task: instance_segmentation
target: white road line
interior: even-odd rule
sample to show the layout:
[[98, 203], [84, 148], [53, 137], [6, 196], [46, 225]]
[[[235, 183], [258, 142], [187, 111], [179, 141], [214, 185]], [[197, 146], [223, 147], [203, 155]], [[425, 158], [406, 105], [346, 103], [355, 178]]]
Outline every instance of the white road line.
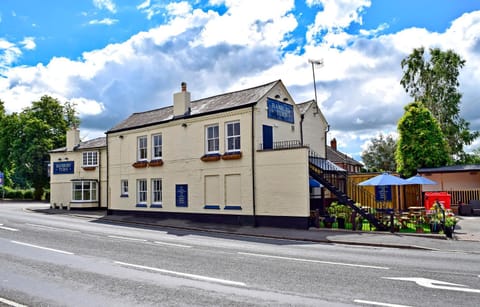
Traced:
[[112, 238], [125, 240], [134, 241], [146, 242], [148, 240], [142, 239], [134, 238], [119, 236], [110, 235], [107, 237]]
[[60, 253], [71, 255], [75, 254], [73, 253], [61, 250], [50, 248], [40, 246], [27, 243], [16, 241], [10, 241], [13, 243], [26, 246], [37, 248], [41, 249], [55, 252]]
[[6, 299], [0, 297], [0, 303], [6, 304], [6, 305], [14, 307], [28, 307], [25, 305], [23, 305], [10, 300]]
[[8, 227], [4, 226], [0, 226], [0, 230], [1, 229], [12, 231], [18, 231], [18, 229]]
[[81, 232], [77, 230], [73, 230], [62, 228], [60, 228], [48, 226], [36, 224], [32, 224], [28, 223], [25, 225], [28, 225], [34, 227], [46, 229], [53, 230], [57, 230], [67, 232], [73, 232], [78, 233]]
[[385, 267], [366, 265], [348, 263], [334, 262], [317, 260], [307, 259], [297, 258], [278, 256], [269, 255], [261, 254], [248, 253], [242, 252], [238, 252], [239, 254], [251, 256], [269, 258], [285, 260], [299, 261], [304, 262], [315, 263], [326, 264], [337, 265], [353, 267], [368, 268], [385, 270], [389, 270], [389, 268]]
[[412, 306], [404, 305], [394, 304], [378, 302], [373, 301], [361, 300], [356, 299], [356, 300], [353, 301], [356, 303], [371, 305], [379, 306], [394, 307], [410, 307]]
[[187, 248], [191, 248], [192, 246], [180, 244], [170, 243], [158, 241], [154, 241], [154, 243], [164, 245], [180, 247]]
[[121, 265], [126, 266], [143, 269], [168, 274], [200, 280], [211, 282], [219, 283], [234, 286], [241, 286], [243, 287], [247, 285], [243, 282], [239, 282], [228, 280], [216, 278], [206, 276], [191, 274], [179, 272], [167, 270], [151, 267], [133, 264], [121, 262], [119, 261], [114, 261], [114, 263]]

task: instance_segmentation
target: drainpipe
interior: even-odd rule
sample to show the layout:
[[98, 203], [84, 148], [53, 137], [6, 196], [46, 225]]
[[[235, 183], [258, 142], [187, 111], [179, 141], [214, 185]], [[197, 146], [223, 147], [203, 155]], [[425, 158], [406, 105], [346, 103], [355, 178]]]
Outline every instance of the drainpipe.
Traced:
[[106, 153], [107, 151], [106, 160], [106, 200], [107, 216], [109, 213], [109, 194], [110, 194], [108, 190], [110, 185], [109, 186], [110, 181], [109, 176], [109, 148], [108, 143], [109, 145], [108, 137], [109, 139], [109, 134], [106, 134]]
[[328, 133], [330, 129], [330, 125], [327, 124], [327, 126], [325, 130], [325, 139], [324, 137], [325, 141], [325, 160], [328, 160], [327, 153], [327, 133]]
[[101, 149], [99, 149], [98, 154], [98, 169], [99, 167], [98, 176], [98, 208], [102, 207], [101, 206], [101, 199], [102, 195], [101, 190], [102, 185], [101, 180], [101, 165], [102, 167], [101, 158], [102, 158], [101, 153]]
[[256, 215], [256, 192], [255, 177], [255, 141], [254, 116], [255, 108], [254, 110], [255, 105], [252, 105], [251, 120], [251, 150], [252, 156], [251, 154], [252, 168], [252, 196], [253, 218], [253, 226], [255, 227], [257, 226]]
[[300, 127], [300, 133], [301, 141], [301, 145], [302, 147], [304, 143], [303, 140], [303, 128], [304, 114], [301, 114]]

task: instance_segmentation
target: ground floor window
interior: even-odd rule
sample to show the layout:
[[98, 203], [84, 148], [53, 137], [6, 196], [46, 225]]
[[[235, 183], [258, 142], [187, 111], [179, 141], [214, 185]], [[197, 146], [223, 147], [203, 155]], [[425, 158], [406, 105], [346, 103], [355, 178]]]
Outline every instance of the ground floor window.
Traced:
[[72, 183], [72, 201], [85, 202], [97, 201], [97, 182], [95, 181], [87, 180], [83, 180], [81, 181], [76, 181]]
[[137, 203], [140, 204], [145, 204], [147, 201], [147, 180], [145, 179], [141, 179], [137, 180]]
[[162, 180], [160, 179], [152, 179], [152, 204], [161, 204], [162, 202]]

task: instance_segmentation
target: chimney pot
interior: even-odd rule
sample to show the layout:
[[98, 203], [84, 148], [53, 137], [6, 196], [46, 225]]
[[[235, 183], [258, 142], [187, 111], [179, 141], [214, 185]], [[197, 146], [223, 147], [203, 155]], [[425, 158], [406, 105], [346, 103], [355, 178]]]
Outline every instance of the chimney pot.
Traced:
[[187, 90], [187, 83], [186, 82], [182, 82], [181, 85], [181, 90], [182, 92], [186, 92]]
[[335, 138], [333, 138], [330, 143], [331, 143], [331, 148], [335, 150], [337, 150], [337, 142]]

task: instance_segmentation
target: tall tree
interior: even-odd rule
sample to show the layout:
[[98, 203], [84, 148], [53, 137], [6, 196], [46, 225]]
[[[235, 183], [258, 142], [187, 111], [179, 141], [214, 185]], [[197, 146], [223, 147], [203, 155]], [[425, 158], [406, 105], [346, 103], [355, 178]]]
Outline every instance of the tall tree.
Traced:
[[378, 172], [389, 171], [395, 171], [396, 169], [395, 153], [397, 144], [395, 139], [390, 135], [385, 136], [381, 133], [379, 136], [370, 140], [370, 143], [365, 151], [362, 152], [361, 158], [364, 163], [366, 168], [370, 171]]
[[439, 167], [449, 164], [450, 160], [448, 155], [449, 149], [439, 124], [428, 109], [420, 102], [415, 102], [405, 106], [405, 112], [398, 124], [399, 139], [397, 145], [396, 154], [397, 172], [406, 178], [415, 175], [418, 168], [431, 167]]
[[28, 182], [35, 190], [34, 195], [35, 199], [40, 199], [43, 194], [44, 188], [48, 186], [47, 166], [49, 161], [49, 151], [55, 148], [61, 147], [65, 145], [66, 137], [66, 132], [72, 120], [76, 120], [74, 115], [72, 118], [72, 110], [61, 105], [58, 100], [48, 96], [43, 96], [40, 100], [32, 103], [31, 107], [27, 108], [18, 115], [18, 124], [15, 130], [16, 132], [15, 137], [12, 141], [10, 158], [13, 164], [16, 176], [20, 178], [26, 178]]
[[458, 90], [459, 85], [458, 78], [461, 68], [465, 65], [465, 61], [457, 54], [453, 50], [443, 51], [437, 48], [430, 49], [430, 55], [426, 55], [423, 47], [415, 49], [409, 56], [402, 60], [401, 65], [404, 73], [400, 83], [415, 101], [422, 102], [430, 111], [439, 123], [442, 131], [448, 143], [450, 156], [457, 161], [461, 161], [465, 155], [464, 149], [464, 145], [469, 145], [479, 136], [479, 132], [470, 132], [469, 127], [469, 123], [460, 117], [460, 104], [462, 95]]

